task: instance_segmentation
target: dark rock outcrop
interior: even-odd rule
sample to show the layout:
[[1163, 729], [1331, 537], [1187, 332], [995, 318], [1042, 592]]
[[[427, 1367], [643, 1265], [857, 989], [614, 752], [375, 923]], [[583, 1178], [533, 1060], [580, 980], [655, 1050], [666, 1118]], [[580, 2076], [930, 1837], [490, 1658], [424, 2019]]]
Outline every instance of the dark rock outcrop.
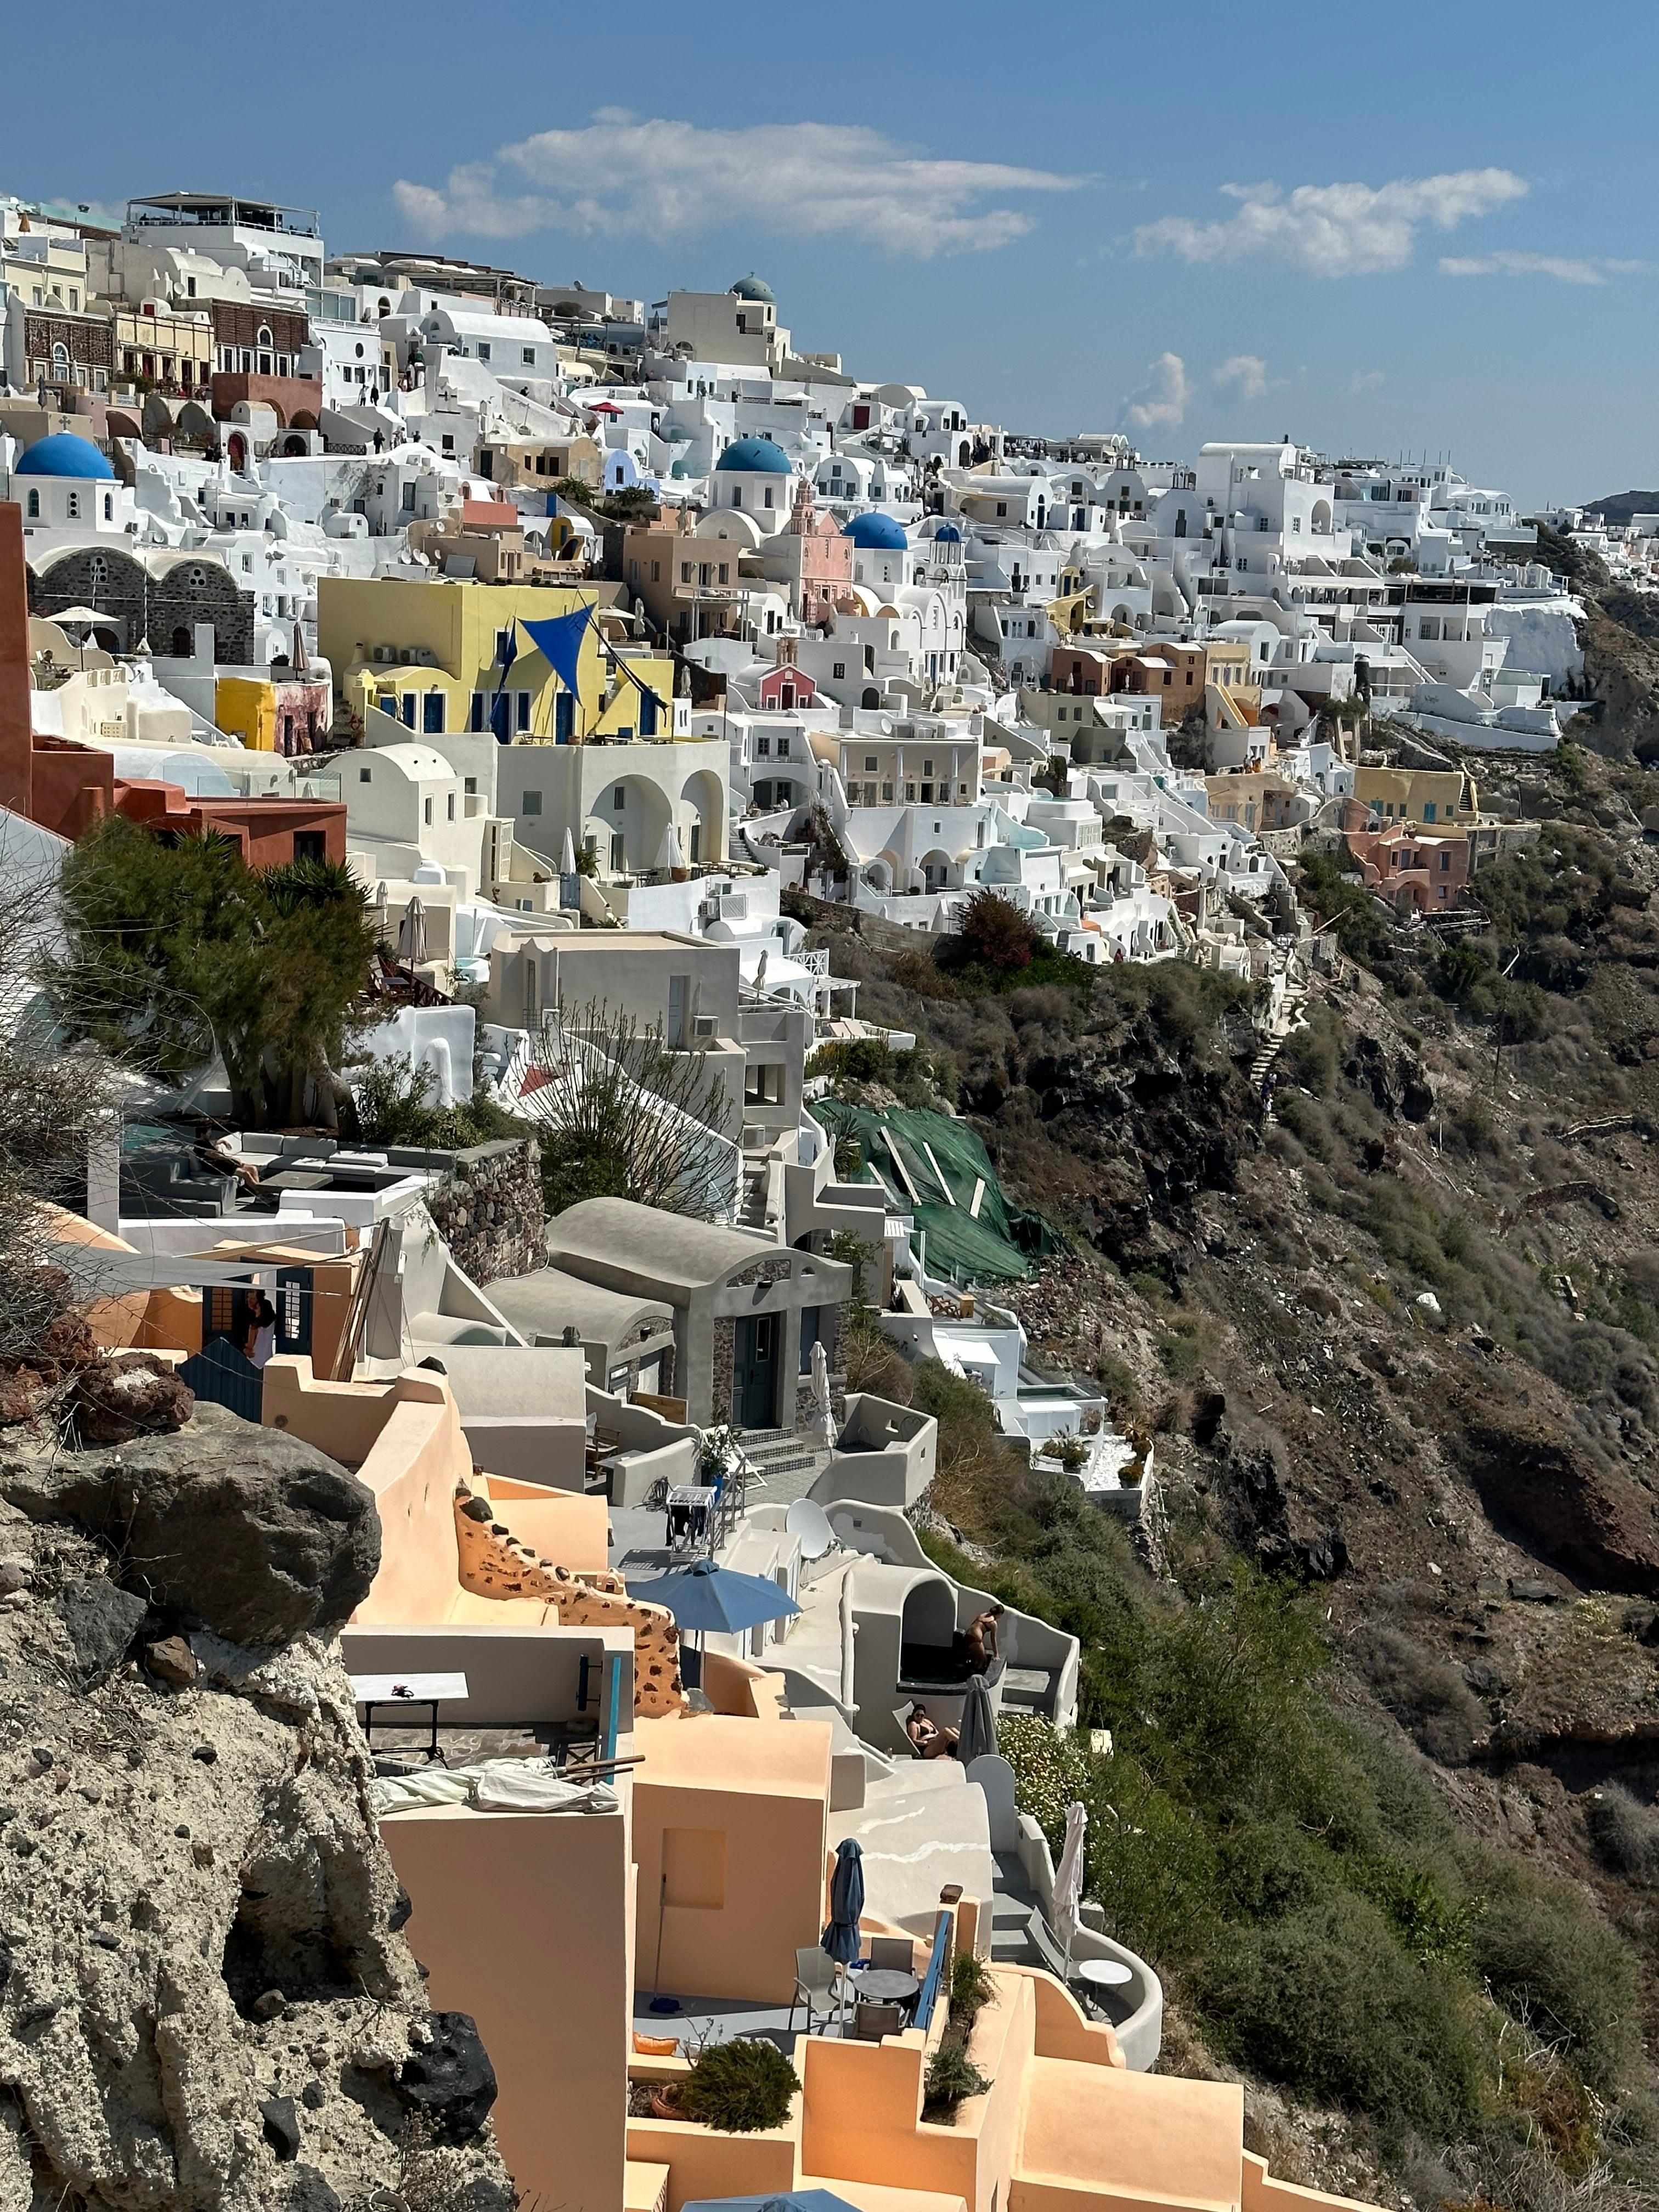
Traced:
[[240, 1645], [261, 1647], [340, 1626], [368, 1591], [380, 1560], [380, 1528], [371, 1494], [355, 1478], [314, 1449], [270, 1429], [256, 1428], [216, 1407], [203, 1406], [178, 1434], [137, 1438], [118, 1449], [70, 1455], [29, 1446], [0, 1453], [0, 1496], [37, 1522], [70, 1522], [112, 1547], [119, 1583], [161, 1608]]
[[1514, 1536], [1533, 1553], [1589, 1588], [1659, 1596], [1659, 1514], [1651, 1494], [1615, 1469], [1597, 1468], [1562, 1434], [1518, 1411], [1510, 1419], [1471, 1419], [1449, 1439], [1495, 1527]]

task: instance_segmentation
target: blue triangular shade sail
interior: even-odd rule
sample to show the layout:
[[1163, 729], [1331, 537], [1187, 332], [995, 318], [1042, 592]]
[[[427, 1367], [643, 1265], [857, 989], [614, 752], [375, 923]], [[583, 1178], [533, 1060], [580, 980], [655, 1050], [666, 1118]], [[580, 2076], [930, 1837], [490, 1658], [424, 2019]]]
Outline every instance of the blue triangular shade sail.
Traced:
[[580, 649], [594, 611], [585, 605], [568, 615], [540, 621], [522, 620], [522, 627], [568, 690], [580, 696], [578, 676]]
[[764, 1623], [793, 1615], [801, 1610], [794, 1599], [771, 1579], [722, 1567], [708, 1559], [699, 1559], [683, 1570], [674, 1571], [647, 1583], [630, 1585], [629, 1594], [635, 1601], [664, 1607], [672, 1611], [678, 1627], [684, 1632], [741, 1632]]
[[855, 2209], [845, 2199], [825, 2189], [799, 2189], [769, 2197], [755, 2196], [690, 2201], [684, 2205], [682, 2212], [855, 2212]]

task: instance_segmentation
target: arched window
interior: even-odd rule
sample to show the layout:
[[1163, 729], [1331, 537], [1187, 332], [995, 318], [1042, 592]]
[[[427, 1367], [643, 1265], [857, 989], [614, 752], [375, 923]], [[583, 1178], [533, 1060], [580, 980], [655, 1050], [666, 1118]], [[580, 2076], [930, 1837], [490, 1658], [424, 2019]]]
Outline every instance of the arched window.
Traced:
[[40, 501], [39, 491], [32, 489], [27, 495], [27, 517], [32, 520], [39, 520], [40, 514]]
[[70, 356], [67, 346], [61, 343], [53, 344], [52, 356], [54, 381], [67, 381], [70, 366]]
[[270, 348], [274, 343], [272, 333], [269, 326], [261, 325], [257, 333], [256, 343], [261, 348]]

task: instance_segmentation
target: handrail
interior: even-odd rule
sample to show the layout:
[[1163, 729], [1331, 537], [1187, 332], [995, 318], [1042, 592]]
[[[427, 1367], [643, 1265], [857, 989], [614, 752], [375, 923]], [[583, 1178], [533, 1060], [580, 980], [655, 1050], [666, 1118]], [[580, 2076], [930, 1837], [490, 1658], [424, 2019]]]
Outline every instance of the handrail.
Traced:
[[911, 2024], [926, 2033], [929, 2028], [943, 1982], [945, 1961], [949, 1955], [955, 1917], [948, 1911], [942, 1912], [935, 1929], [930, 1958]]

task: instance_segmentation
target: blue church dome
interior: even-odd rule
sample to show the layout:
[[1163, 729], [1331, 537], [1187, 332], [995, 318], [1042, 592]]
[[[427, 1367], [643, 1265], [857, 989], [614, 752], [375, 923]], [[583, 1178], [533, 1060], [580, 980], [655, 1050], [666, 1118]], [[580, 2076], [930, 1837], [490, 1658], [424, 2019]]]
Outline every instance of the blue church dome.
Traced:
[[74, 434], [59, 431], [29, 446], [15, 465], [13, 474], [88, 479], [112, 479], [115, 473], [110, 463], [94, 444]]
[[717, 471], [726, 471], [787, 475], [792, 472], [788, 459], [779, 447], [770, 440], [763, 437], [744, 437], [728, 446], [715, 465]]
[[776, 306], [775, 297], [769, 285], [751, 271], [747, 276], [738, 279], [729, 288], [731, 293], [743, 301]]
[[934, 543], [961, 544], [961, 534], [959, 529], [953, 524], [948, 522], [941, 525], [934, 533]]
[[908, 550], [908, 541], [903, 529], [892, 517], [878, 512], [869, 512], [854, 516], [844, 533], [858, 549], [902, 551]]

